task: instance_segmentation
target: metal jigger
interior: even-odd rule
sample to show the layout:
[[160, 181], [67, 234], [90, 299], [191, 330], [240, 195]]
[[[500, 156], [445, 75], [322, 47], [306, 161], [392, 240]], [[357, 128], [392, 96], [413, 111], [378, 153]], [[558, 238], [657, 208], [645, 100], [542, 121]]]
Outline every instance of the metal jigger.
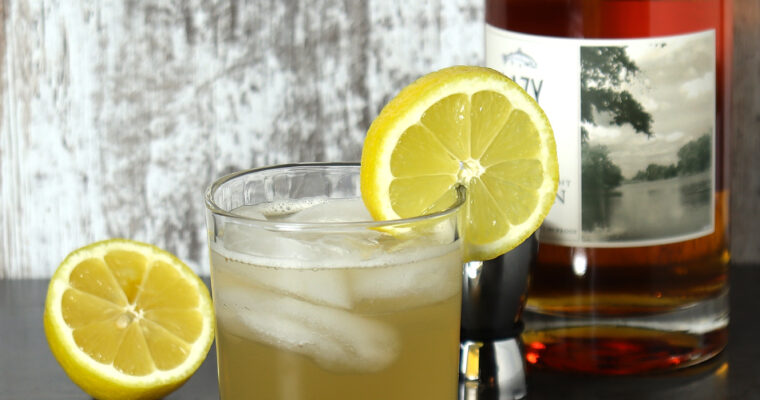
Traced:
[[530, 270], [538, 249], [538, 242], [534, 234], [519, 246], [504, 255], [488, 261], [475, 261], [465, 264], [463, 279], [461, 327], [460, 336], [460, 400], [507, 399], [520, 399], [526, 396], [525, 368], [520, 335], [523, 329], [520, 317], [525, 302]]

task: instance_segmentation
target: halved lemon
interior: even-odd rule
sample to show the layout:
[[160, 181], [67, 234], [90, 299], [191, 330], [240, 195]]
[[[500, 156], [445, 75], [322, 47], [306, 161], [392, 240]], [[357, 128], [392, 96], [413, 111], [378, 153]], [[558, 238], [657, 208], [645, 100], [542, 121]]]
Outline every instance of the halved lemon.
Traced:
[[206, 286], [191, 269], [171, 254], [154, 246], [134, 241], [115, 239], [95, 243], [72, 252], [60, 265], [49, 283], [43, 320], [46, 336], [52, 352], [70, 378], [88, 394], [99, 399], [149, 399], [163, 397], [183, 384], [200, 365], [207, 355], [214, 336], [212, 303]]
[[488, 68], [468, 66], [455, 66], [425, 75], [405, 88], [385, 106], [368, 130], [363, 149], [361, 163], [361, 188], [363, 200], [373, 218], [380, 220], [411, 217], [439, 211], [455, 202], [457, 186], [462, 185], [467, 188], [467, 200], [463, 210], [463, 233], [466, 260], [486, 260], [507, 252], [529, 237], [541, 224], [555, 200], [558, 182], [558, 165], [554, 135], [548, 120], [541, 108], [523, 89], [501, 73]]

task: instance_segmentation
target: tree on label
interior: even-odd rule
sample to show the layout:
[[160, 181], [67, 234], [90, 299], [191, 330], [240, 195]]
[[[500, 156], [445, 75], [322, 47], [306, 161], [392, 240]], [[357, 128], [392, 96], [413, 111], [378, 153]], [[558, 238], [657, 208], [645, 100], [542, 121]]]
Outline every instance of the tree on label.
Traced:
[[[628, 56], [624, 47], [581, 47], [581, 121], [596, 125], [594, 110], [600, 113], [607, 113], [611, 115], [611, 122], [619, 127], [627, 123], [634, 128], [636, 132], [646, 134], [649, 138], [652, 134], [652, 117], [634, 97], [630, 92], [622, 88], [622, 83], [631, 81], [639, 71], [638, 67]], [[588, 131], [582, 127], [582, 142], [588, 142]]]
[[687, 175], [702, 172], [708, 170], [711, 164], [711, 158], [712, 140], [710, 134], [705, 134], [700, 137], [689, 142], [679, 149], [678, 153], [678, 169], [682, 175]]
[[581, 159], [582, 226], [584, 230], [591, 230], [597, 227], [607, 227], [610, 219], [609, 196], [623, 181], [621, 168], [610, 159], [608, 147], [602, 145], [589, 143], [589, 133], [585, 127], [591, 125], [598, 126], [597, 117], [603, 115], [606, 123], [618, 126], [630, 124], [636, 132], [651, 137], [653, 120], [651, 114], [645, 111], [641, 104], [625, 87], [624, 83], [631, 83], [640, 70], [638, 66], [629, 58], [624, 47], [581, 47], [581, 122], [587, 125], [581, 127]]
[[[608, 116], [611, 124], [619, 126], [630, 124], [636, 132], [644, 134], [648, 137], [652, 137], [652, 115], [646, 112], [640, 102], [628, 91], [623, 87], [623, 83], [630, 83], [640, 71], [638, 67], [628, 56], [624, 47], [607, 46], [609, 47], [581, 47], [581, 121], [588, 124], [597, 125], [595, 115], [604, 114]], [[594, 146], [589, 143], [589, 134], [586, 128], [581, 126], [582, 160], [582, 191], [608, 191], [618, 186], [623, 180], [620, 168], [609, 159], [609, 153], [606, 147]]]

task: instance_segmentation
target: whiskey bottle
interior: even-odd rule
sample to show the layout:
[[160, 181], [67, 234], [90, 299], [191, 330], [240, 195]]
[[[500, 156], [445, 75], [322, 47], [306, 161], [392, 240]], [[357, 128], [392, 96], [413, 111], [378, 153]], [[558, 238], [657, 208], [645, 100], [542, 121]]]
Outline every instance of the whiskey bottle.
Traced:
[[733, 6], [731, 0], [486, 0], [486, 65], [505, 73], [532, 95], [546, 112], [555, 132], [560, 164], [560, 184], [556, 201], [541, 230], [538, 258], [532, 272], [523, 337], [528, 367], [596, 374], [632, 374], [679, 368], [702, 362], [719, 353], [726, 346], [728, 318], [728, 158]]

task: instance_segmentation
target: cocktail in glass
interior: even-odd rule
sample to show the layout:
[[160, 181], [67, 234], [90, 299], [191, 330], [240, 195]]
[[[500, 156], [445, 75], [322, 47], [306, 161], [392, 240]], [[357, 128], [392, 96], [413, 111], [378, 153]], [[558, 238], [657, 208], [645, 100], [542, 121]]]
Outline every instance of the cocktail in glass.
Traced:
[[217, 321], [216, 339], [220, 393], [222, 399], [455, 399], [457, 394], [462, 264], [462, 246], [457, 232], [458, 210], [464, 200], [463, 192], [446, 211], [420, 217], [393, 221], [373, 221], [361, 203], [358, 164], [295, 164], [244, 171], [219, 179], [206, 191], [207, 221], [211, 259], [212, 289]]

